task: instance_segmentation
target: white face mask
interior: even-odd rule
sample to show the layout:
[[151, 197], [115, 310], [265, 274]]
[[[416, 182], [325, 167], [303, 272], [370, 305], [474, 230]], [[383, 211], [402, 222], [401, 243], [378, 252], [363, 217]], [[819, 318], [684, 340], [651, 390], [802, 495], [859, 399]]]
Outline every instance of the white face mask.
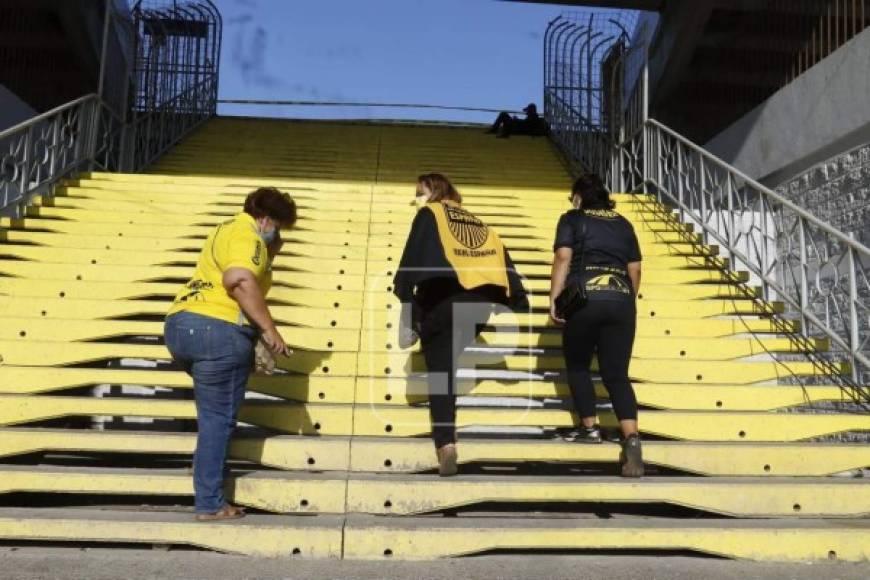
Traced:
[[572, 201], [572, 206], [576, 209], [580, 209], [582, 205], [582, 200], [580, 196], [579, 195], [577, 196], [573, 196]]
[[258, 229], [258, 233], [261, 238], [265, 244], [269, 245], [277, 238], [278, 234], [278, 229], [274, 227], [270, 230], [263, 230], [262, 227], [263, 227], [262, 223]]
[[429, 195], [423, 194], [424, 195], [419, 195], [415, 197], [415, 201], [414, 203], [417, 209], [418, 210], [425, 206], [427, 202], [428, 204]]
[[273, 230], [260, 232], [260, 236], [263, 241], [268, 245], [272, 243], [277, 237], [278, 229], [271, 229]]

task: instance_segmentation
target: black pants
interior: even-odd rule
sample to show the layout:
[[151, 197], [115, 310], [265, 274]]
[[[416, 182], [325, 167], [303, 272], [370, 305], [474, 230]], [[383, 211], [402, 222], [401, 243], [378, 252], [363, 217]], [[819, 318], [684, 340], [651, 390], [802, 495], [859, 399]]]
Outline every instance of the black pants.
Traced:
[[473, 343], [492, 311], [492, 304], [488, 297], [472, 292], [461, 292], [451, 295], [423, 313], [420, 334], [422, 350], [427, 369], [429, 393], [429, 407], [433, 438], [436, 448], [456, 441], [455, 431], [456, 413], [456, 376], [459, 358], [467, 347]]
[[520, 121], [506, 112], [502, 112], [496, 119], [490, 130], [491, 133], [508, 136], [514, 131], [515, 125]]
[[637, 404], [636, 397], [628, 376], [628, 371], [636, 329], [636, 307], [634, 302], [620, 301], [590, 300], [587, 305], [576, 313], [567, 321], [563, 331], [563, 349], [567, 371], [567, 376], [576, 411], [579, 418], [596, 416], [596, 397], [590, 373], [591, 357], [597, 351], [600, 375], [613, 403], [614, 410], [619, 420], [637, 420]]

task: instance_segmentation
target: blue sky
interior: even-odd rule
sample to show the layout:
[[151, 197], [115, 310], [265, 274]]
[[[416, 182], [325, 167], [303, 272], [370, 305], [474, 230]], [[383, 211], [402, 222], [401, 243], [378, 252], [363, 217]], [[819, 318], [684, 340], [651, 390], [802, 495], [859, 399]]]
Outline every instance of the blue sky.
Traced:
[[[519, 110], [531, 101], [540, 104], [542, 88], [543, 33], [549, 21], [565, 11], [566, 7], [485, 0], [213, 0], [224, 17], [224, 40], [221, 67], [220, 98], [416, 103]], [[488, 121], [494, 117], [489, 113], [368, 108], [298, 107], [220, 105], [219, 114], [284, 117], [429, 119], [433, 120]]]

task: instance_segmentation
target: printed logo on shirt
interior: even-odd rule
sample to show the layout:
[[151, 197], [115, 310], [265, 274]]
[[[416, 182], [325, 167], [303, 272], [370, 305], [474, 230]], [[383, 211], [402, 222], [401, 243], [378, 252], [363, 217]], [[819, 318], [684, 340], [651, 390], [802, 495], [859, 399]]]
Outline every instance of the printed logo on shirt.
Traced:
[[584, 210], [584, 214], [588, 216], [601, 218], [612, 219], [619, 217], [619, 214], [616, 212], [611, 210], [591, 209], [587, 209], [589, 210]]
[[254, 253], [251, 259], [252, 263], [257, 266], [260, 266], [261, 262], [262, 256], [263, 245], [261, 241], [257, 240], [255, 243]]
[[213, 284], [203, 280], [193, 279], [186, 284], [187, 293], [180, 296], [176, 299], [176, 302], [204, 301], [203, 290], [213, 290]]
[[620, 276], [612, 274], [603, 274], [594, 277], [587, 281], [586, 288], [588, 292], [603, 291], [617, 292], [625, 294], [631, 294], [631, 290], [625, 280]]
[[444, 205], [449, 228], [455, 239], [468, 249], [475, 249], [480, 247], [488, 240], [488, 228], [477, 217], [461, 208]]

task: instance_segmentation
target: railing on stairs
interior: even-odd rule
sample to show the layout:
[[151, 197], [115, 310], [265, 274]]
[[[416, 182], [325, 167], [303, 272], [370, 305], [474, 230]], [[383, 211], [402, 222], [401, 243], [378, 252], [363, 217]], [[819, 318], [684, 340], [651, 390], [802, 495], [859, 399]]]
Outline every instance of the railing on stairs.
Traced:
[[[575, 169], [599, 173], [613, 191], [653, 194], [662, 205], [677, 211], [681, 220], [699, 229], [706, 243], [719, 245], [734, 269], [748, 270], [764, 301], [780, 301], [786, 304], [785, 317], [799, 322], [802, 336], [829, 339], [832, 348], [826, 354], [809, 355], [828, 369], [831, 379], [840, 382], [860, 403], [870, 402], [870, 249], [721, 160], [664, 125], [647, 117], [648, 79], [646, 47], [626, 48], [624, 36], [610, 34], [609, 44], [600, 48], [586, 69], [592, 77], [583, 79], [583, 90], [599, 101], [591, 108], [580, 107], [565, 96], [571, 92], [565, 82], [576, 77], [571, 58], [564, 56], [574, 50], [569, 37], [559, 40], [559, 31], [567, 26], [558, 19], [552, 22], [544, 41], [549, 61], [545, 68], [545, 116], [551, 125], [553, 140]], [[849, 362], [849, 374], [842, 375], [832, 361]], [[589, 20], [590, 29], [602, 25]], [[588, 110], [600, 112], [589, 119]], [[596, 30], [582, 33], [594, 37]]]
[[[8, 129], [0, 133], [0, 214], [20, 217], [33, 194], [51, 195], [53, 186], [68, 175], [83, 171], [141, 172], [200, 124], [216, 114], [220, 49], [222, 26], [220, 14], [210, 0], [144, 0], [136, 3], [131, 14], [120, 13], [114, 2], [108, 2], [103, 42], [105, 46], [99, 92], [85, 96]], [[137, 57], [128, 78], [103, 79], [106, 73], [115, 74], [124, 67], [115, 66], [119, 42], [130, 42], [129, 51]], [[122, 33], [110, 35], [108, 31], [116, 29]]]

